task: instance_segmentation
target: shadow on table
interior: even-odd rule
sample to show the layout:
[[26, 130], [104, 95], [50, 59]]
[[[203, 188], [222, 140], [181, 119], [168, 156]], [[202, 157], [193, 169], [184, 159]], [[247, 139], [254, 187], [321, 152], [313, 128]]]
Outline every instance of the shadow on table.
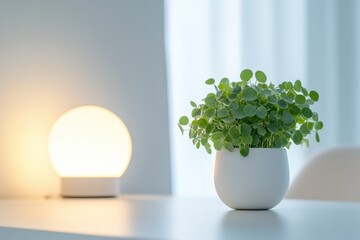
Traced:
[[221, 225], [220, 232], [220, 236], [222, 236], [222, 239], [238, 239], [241, 237], [245, 239], [286, 239], [285, 228], [285, 224], [283, 220], [277, 213], [271, 210], [265, 211], [241, 211], [233, 210], [224, 215]]

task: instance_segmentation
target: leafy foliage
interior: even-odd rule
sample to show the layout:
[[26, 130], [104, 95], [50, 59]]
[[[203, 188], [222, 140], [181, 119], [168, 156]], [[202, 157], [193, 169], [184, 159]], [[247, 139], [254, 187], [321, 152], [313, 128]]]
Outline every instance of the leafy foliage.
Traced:
[[188, 126], [189, 137], [197, 148], [203, 146], [210, 155], [213, 149], [218, 150], [224, 149], [231, 151], [237, 148], [242, 156], [247, 156], [251, 148], [289, 148], [292, 143], [297, 145], [302, 144], [309, 146], [309, 141], [306, 136], [315, 132], [315, 139], [318, 143], [320, 139], [318, 131], [323, 128], [323, 124], [319, 119], [318, 114], [309, 107], [319, 100], [319, 94], [315, 91], [309, 91], [303, 87], [300, 80], [296, 80], [294, 84], [290, 82], [284, 82], [276, 86], [272, 83], [266, 84], [267, 77], [261, 70], [254, 73], [249, 69], [244, 69], [240, 75], [240, 82], [229, 82], [228, 78], [223, 78], [217, 86], [213, 77], [204, 82], [208, 85], [214, 85], [216, 91], [210, 93], [204, 98], [202, 103], [198, 104], [192, 101], [190, 103], [193, 108], [190, 121], [188, 116], [182, 116], [179, 120], [178, 126], [183, 134], [185, 130], [184, 127]]

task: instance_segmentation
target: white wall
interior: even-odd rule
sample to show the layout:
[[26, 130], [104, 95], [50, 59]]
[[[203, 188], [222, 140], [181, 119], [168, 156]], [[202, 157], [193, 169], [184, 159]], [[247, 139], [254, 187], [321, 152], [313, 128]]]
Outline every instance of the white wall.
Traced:
[[0, 197], [31, 197], [57, 193], [59, 181], [49, 162], [47, 151], [47, 139], [50, 128], [59, 115], [69, 109], [79, 105], [90, 104], [100, 105], [110, 109], [120, 116], [127, 125], [132, 136], [133, 144], [133, 159], [121, 183], [122, 192], [133, 193], [171, 193], [171, 188], [168, 127], [167, 92], [163, 36], [163, 4], [161, 0], [148, 1], [144, 0], [64, 0], [60, 1], [46, 0], [0, 0]]

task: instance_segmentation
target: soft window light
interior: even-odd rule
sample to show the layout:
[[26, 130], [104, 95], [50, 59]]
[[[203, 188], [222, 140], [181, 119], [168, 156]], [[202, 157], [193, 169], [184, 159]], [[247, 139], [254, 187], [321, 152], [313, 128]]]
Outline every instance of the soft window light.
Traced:
[[96, 106], [82, 106], [70, 110], [63, 114], [55, 123], [50, 133], [49, 140], [49, 152], [52, 163], [61, 178], [61, 194], [65, 197], [98, 197], [115, 196], [119, 190], [119, 186], [118, 179], [123, 175], [127, 168], [131, 158], [132, 148], [130, 135], [127, 128], [120, 118], [110, 111], [104, 108]]

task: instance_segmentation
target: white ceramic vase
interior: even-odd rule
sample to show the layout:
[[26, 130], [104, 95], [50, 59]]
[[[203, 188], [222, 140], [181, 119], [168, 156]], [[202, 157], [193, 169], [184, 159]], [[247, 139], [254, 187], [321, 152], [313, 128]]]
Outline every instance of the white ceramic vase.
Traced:
[[257, 210], [274, 208], [283, 198], [287, 191], [289, 183], [289, 169], [286, 149], [274, 148], [251, 148], [248, 157], [242, 157], [238, 151], [231, 152], [224, 150], [216, 152], [214, 180], [216, 190], [219, 197], [225, 204], [231, 208], [236, 209]]

